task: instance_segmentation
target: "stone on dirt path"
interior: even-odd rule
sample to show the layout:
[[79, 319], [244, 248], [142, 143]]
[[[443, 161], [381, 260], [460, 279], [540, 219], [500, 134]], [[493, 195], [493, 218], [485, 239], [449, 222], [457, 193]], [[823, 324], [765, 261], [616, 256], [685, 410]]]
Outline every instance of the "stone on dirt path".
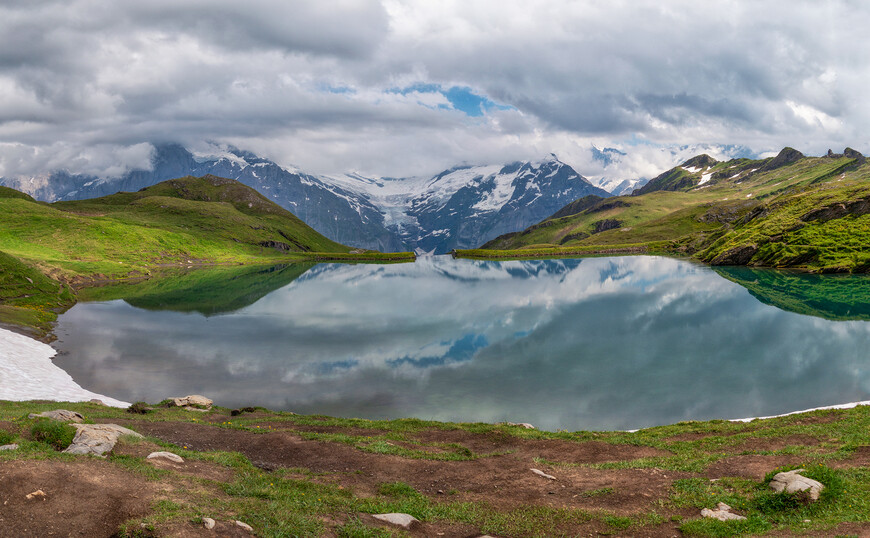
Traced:
[[43, 498], [43, 501], [46, 496], [45, 492], [40, 489], [26, 495], [26, 499], [31, 500], [29, 499], [38, 498]]
[[406, 529], [410, 529], [412, 525], [420, 521], [408, 514], [400, 513], [389, 513], [385, 514], [371, 515], [375, 519], [399, 526]]
[[720, 521], [739, 520], [744, 520], [747, 518], [731, 512], [732, 508], [728, 505], [720, 502], [715, 510], [705, 508], [701, 510], [701, 515], [704, 517], [716, 519]]
[[237, 520], [235, 520], [235, 525], [249, 532], [253, 532], [254, 529], [249, 525], [241, 521]]
[[78, 430], [73, 440], [72, 444], [63, 451], [64, 453], [75, 454], [92, 454], [102, 456], [113, 449], [119, 438], [123, 435], [130, 435], [141, 439], [142, 435], [134, 431], [115, 424], [74, 424], [74, 427]]
[[83, 416], [77, 412], [61, 409], [56, 409], [58, 410], [46, 411], [38, 414], [32, 413], [27, 416], [30, 418], [42, 418], [40, 417], [48, 418], [64, 422], [72, 422], [79, 423], [83, 422]]
[[809, 492], [810, 499], [814, 501], [818, 500], [821, 492], [824, 488], [824, 485], [817, 481], [806, 477], [797, 473], [805, 471], [805, 469], [797, 469], [790, 471], [777, 473], [768, 485], [778, 493], [782, 492], [791, 493], [805, 491]]
[[556, 477], [548, 474], [540, 470], [532, 468], [531, 471], [537, 475], [550, 480], [556, 480]]
[[153, 452], [148, 455], [146, 459], [155, 459], [160, 458], [169, 460], [176, 463], [184, 463], [184, 459], [180, 456], [176, 454], [166, 451], [160, 451], [158, 452]]
[[203, 517], [202, 520], [203, 525], [205, 529], [210, 530], [214, 529], [216, 522], [213, 518]]

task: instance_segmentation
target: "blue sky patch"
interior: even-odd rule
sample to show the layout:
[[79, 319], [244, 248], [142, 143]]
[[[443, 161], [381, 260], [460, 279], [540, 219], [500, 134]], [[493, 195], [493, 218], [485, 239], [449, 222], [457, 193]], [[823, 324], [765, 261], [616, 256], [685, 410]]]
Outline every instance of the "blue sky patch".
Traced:
[[[485, 96], [476, 94], [470, 87], [460, 86], [455, 86], [445, 89], [439, 84], [424, 84], [420, 83], [402, 88], [393, 88], [386, 91], [390, 93], [405, 95], [415, 92], [424, 93], [440, 93], [449, 101], [453, 109], [460, 111], [471, 117], [478, 117], [491, 110], [511, 110], [515, 107], [498, 103]], [[438, 105], [439, 109], [450, 109], [445, 105]]]

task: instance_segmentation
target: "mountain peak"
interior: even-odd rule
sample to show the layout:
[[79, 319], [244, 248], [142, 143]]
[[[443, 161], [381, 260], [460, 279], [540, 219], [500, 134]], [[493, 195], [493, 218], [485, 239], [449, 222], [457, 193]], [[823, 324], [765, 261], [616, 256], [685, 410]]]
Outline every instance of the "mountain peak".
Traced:
[[705, 169], [713, 166], [719, 162], [707, 154], [702, 154], [691, 158], [680, 165], [680, 166], [684, 168], [688, 168]]
[[797, 161], [805, 157], [803, 153], [791, 147], [784, 147], [779, 153], [779, 154], [769, 161], [764, 166], [760, 167], [762, 171], [766, 171], [773, 170]]

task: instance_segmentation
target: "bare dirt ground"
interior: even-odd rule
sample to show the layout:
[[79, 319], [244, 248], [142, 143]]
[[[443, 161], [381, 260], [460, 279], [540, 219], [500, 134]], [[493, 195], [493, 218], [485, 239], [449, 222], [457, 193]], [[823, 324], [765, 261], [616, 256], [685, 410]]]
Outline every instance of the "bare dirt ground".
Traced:
[[[478, 501], [504, 511], [529, 506], [605, 511], [616, 516], [639, 516], [655, 510], [671, 519], [657, 525], [615, 531], [597, 519], [573, 525], [568, 536], [681, 536], [679, 519], [698, 517], [695, 509], [668, 508], [666, 503], [676, 479], [695, 477], [707, 478], [744, 477], [759, 480], [775, 467], [801, 462], [797, 455], [734, 454], [713, 463], [702, 473], [677, 472], [653, 468], [602, 469], [582, 465], [668, 456], [671, 452], [647, 447], [591, 441], [531, 440], [496, 432], [479, 434], [466, 431], [434, 429], [408, 434], [409, 446], [430, 446], [434, 443], [453, 443], [485, 456], [467, 461], [439, 461], [365, 452], [343, 443], [304, 439], [300, 430], [375, 436], [384, 430], [329, 426], [305, 426], [279, 421], [260, 424], [274, 428], [264, 433], [219, 427], [209, 423], [230, 420], [227, 416], [213, 414], [203, 418], [206, 422], [113, 420], [154, 438], [196, 451], [240, 452], [261, 470], [304, 469], [320, 474], [314, 480], [340, 485], [362, 498], [376, 495], [380, 484], [402, 481], [435, 501]], [[149, 514], [156, 500], [174, 498], [172, 488], [102, 459], [91, 457], [72, 461], [30, 460], [0, 462], [0, 537], [59, 536], [112, 537], [124, 521]], [[190, 488], [232, 480], [233, 470], [214, 463], [190, 460], [181, 465], [162, 460], [152, 464], [190, 478]], [[173, 521], [158, 528], [158, 536], [250, 536], [248, 532], [223, 520], [211, 532], [194, 523]], [[410, 529], [411, 536], [475, 537], [482, 533], [472, 525], [428, 522]], [[818, 444], [818, 440], [804, 435], [787, 438], [755, 438], [740, 448], [762, 452], [797, 443]], [[151, 442], [117, 445], [113, 457], [133, 456], [140, 458], [161, 447]], [[870, 465], [870, 448], [856, 450], [853, 458], [836, 464], [847, 467]], [[832, 534], [870, 536], [869, 525], [847, 524]], [[359, 519], [370, 526], [387, 526], [363, 514]], [[326, 521], [329, 534], [345, 521]], [[554, 481], [534, 474], [533, 467], [555, 477]], [[0, 427], [11, 431], [16, 425], [4, 421]], [[45, 494], [26, 498], [39, 489]]]

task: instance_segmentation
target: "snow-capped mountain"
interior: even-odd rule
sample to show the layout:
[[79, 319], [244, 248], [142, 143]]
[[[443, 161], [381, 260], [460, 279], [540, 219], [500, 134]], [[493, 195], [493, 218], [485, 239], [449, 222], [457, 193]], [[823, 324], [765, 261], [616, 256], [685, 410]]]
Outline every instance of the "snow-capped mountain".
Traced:
[[607, 197], [608, 193], [595, 187], [570, 167], [552, 155], [548, 159], [538, 162], [517, 162], [507, 165], [461, 166], [450, 169], [430, 178], [384, 179], [378, 180], [353, 176], [332, 179], [348, 190], [355, 190], [381, 209], [388, 227], [396, 233], [407, 247], [421, 253], [444, 253], [456, 248], [474, 248], [497, 236], [538, 222], [574, 199], [591, 194]]
[[0, 179], [0, 184], [21, 190], [43, 201], [99, 197], [119, 191], [134, 191], [174, 177], [211, 174], [235, 179], [255, 189], [292, 212], [319, 232], [334, 240], [349, 245], [386, 251], [415, 250], [419, 253], [445, 253], [454, 248], [474, 248], [501, 234], [523, 229], [543, 219], [573, 200], [591, 194], [607, 197], [608, 192], [594, 186], [572, 168], [552, 155], [539, 162], [518, 162], [506, 165], [454, 167], [433, 177], [401, 178], [368, 178], [355, 174], [333, 177], [311, 175], [234, 148], [225, 148], [205, 154], [194, 154], [176, 143], [155, 146], [151, 170], [133, 170], [117, 178], [101, 178], [57, 172], [45, 176]]
[[310, 226], [327, 237], [345, 244], [386, 251], [401, 251], [405, 248], [395, 235], [386, 229], [382, 213], [366, 199], [320, 178], [294, 169], [284, 168], [269, 160], [260, 158], [249, 152], [228, 148], [206, 154], [194, 154], [178, 144], [155, 145], [151, 170], [134, 170], [116, 178], [101, 178], [57, 172], [38, 178], [12, 178], [0, 179], [0, 184], [23, 191], [40, 200], [47, 201], [82, 199], [104, 196], [120, 191], [135, 191], [165, 180], [189, 175], [200, 176], [208, 174], [235, 179], [255, 189], [276, 203], [291, 211]]
[[650, 180], [645, 178], [635, 179], [614, 179], [603, 177], [596, 179], [590, 179], [591, 183], [599, 188], [609, 192], [611, 196], [629, 195], [635, 190], [644, 186]]

